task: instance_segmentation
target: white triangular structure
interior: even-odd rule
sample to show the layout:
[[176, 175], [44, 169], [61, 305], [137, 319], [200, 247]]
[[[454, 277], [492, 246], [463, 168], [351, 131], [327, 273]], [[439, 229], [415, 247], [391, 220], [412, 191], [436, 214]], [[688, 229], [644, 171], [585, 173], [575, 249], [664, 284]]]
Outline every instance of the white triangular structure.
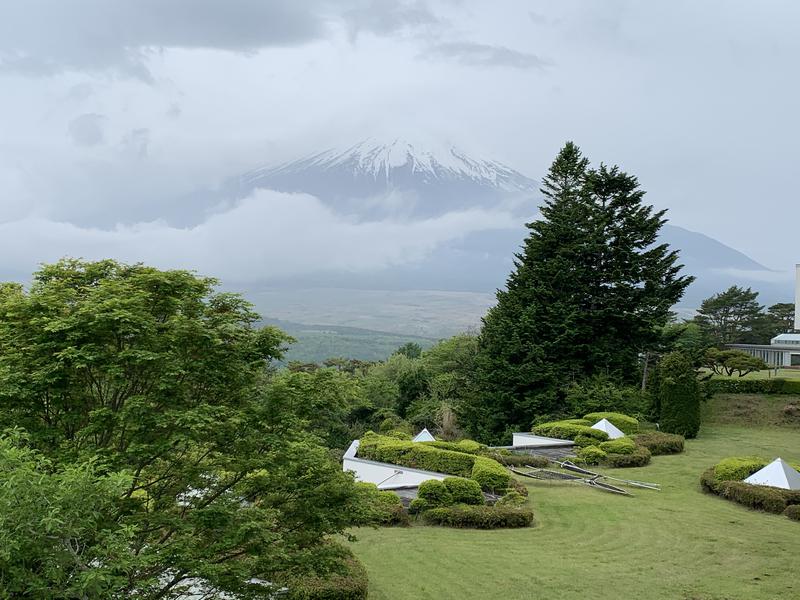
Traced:
[[800, 473], [779, 457], [772, 462], [747, 478], [743, 481], [748, 484], [774, 487], [791, 490], [800, 490]]
[[412, 440], [414, 442], [430, 442], [435, 441], [434, 436], [425, 428], [415, 436]]
[[606, 432], [608, 435], [609, 439], [616, 439], [626, 436], [623, 432], [605, 418], [604, 418], [591, 426], [591, 428]]

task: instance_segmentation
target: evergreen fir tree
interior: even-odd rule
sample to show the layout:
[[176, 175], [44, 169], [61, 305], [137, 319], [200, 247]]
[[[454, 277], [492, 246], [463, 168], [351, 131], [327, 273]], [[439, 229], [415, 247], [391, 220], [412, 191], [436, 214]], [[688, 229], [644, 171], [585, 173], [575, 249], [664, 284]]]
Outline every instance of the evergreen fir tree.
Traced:
[[670, 308], [680, 297], [692, 278], [678, 276], [677, 254], [664, 245], [656, 245], [664, 214], [642, 203], [643, 194], [636, 179], [614, 167], [592, 170], [577, 146], [569, 141], [558, 154], [541, 186], [545, 199], [540, 219], [527, 225], [530, 231], [504, 289], [497, 292], [497, 305], [484, 317], [476, 375], [479, 391], [464, 408], [462, 417], [472, 434], [488, 441], [500, 438], [511, 429], [528, 428], [536, 415], [557, 414], [563, 410], [561, 389], [571, 381], [600, 373], [628, 381], [636, 375], [638, 354], [658, 343], [658, 327], [667, 324]]
[[657, 402], [660, 412], [659, 424], [662, 431], [679, 434], [687, 438], [695, 438], [700, 428], [700, 410], [701, 392], [696, 372], [689, 358], [680, 352], [672, 352], [661, 360], [658, 371]]

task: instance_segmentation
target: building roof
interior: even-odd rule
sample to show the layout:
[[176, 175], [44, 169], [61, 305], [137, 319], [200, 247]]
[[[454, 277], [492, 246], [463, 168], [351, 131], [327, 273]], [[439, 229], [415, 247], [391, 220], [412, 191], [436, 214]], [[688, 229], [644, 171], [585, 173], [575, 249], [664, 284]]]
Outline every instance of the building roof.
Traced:
[[791, 343], [800, 343], [800, 333], [782, 333], [772, 338], [771, 342], [772, 344]]
[[792, 490], [800, 490], [800, 473], [779, 457], [772, 462], [744, 480], [745, 483], [756, 485], [768, 486]]

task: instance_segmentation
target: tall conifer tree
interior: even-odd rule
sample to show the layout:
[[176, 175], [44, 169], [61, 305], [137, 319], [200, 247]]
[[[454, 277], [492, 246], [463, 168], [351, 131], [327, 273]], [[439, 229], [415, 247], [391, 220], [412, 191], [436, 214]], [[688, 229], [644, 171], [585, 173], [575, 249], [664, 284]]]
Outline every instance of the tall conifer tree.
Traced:
[[692, 278], [680, 276], [676, 252], [656, 243], [665, 215], [642, 203], [643, 194], [636, 179], [614, 167], [592, 170], [576, 145], [570, 142], [562, 148], [543, 181], [541, 191], [545, 198], [540, 219], [527, 225], [530, 231], [504, 289], [497, 292], [497, 304], [484, 318], [477, 366], [478, 394], [464, 408], [464, 419], [473, 434], [487, 441], [500, 439], [511, 429], [528, 428], [534, 416], [562, 412], [561, 389], [571, 381], [600, 373], [621, 380], [631, 379], [637, 371], [637, 355], [658, 343], [656, 328], [669, 320], [669, 308], [680, 298]]

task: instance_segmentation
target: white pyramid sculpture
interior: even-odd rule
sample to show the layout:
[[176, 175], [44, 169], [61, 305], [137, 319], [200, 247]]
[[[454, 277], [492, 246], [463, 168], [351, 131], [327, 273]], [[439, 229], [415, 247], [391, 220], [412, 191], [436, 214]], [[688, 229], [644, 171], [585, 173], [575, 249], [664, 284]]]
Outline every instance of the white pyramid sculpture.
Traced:
[[604, 418], [591, 426], [591, 428], [606, 432], [608, 435], [609, 439], [617, 439], [625, 436], [624, 433], [605, 418]]
[[434, 436], [425, 428], [415, 436], [412, 440], [414, 442], [428, 442], [435, 441]]
[[779, 457], [772, 462], [755, 473], [746, 478], [743, 482], [756, 485], [768, 486], [791, 490], [800, 490], [800, 473]]

